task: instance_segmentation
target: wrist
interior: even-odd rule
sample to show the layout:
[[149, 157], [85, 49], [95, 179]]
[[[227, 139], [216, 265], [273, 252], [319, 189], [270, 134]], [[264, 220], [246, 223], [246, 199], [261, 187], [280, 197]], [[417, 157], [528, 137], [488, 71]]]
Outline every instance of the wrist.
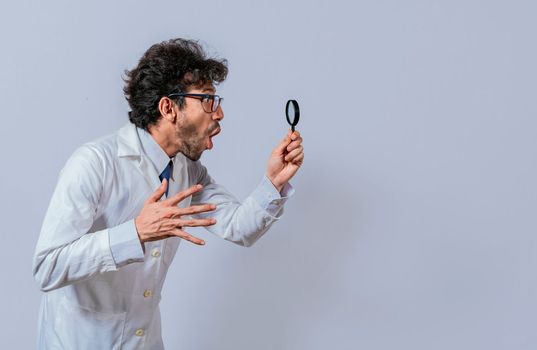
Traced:
[[282, 191], [285, 185], [286, 184], [278, 182], [275, 178], [271, 177], [268, 174], [267, 177], [272, 184], [276, 189], [278, 192], [279, 194]]
[[141, 234], [140, 233], [138, 219], [139, 221], [139, 217], [136, 217], [134, 220], [134, 226], [139, 240], [141, 244], [145, 243], [143, 239]]

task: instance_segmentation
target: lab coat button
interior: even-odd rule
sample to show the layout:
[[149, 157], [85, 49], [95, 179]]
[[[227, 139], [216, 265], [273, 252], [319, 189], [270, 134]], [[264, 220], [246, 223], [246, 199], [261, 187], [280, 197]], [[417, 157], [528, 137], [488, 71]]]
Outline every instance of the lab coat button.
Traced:
[[147, 298], [152, 296], [152, 294], [151, 290], [145, 290], [143, 294], [144, 297]]
[[159, 257], [160, 257], [161, 253], [159, 249], [154, 249], [151, 254], [152, 256], [156, 258]]
[[144, 330], [140, 328], [141, 329], [137, 329], [135, 332], [135, 335], [140, 337], [144, 335]]

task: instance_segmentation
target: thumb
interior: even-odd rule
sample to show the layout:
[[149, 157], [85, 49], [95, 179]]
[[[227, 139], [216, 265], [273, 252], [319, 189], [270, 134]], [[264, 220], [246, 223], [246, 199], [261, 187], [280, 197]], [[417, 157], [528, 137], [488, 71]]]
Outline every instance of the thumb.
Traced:
[[166, 191], [168, 183], [168, 181], [165, 177], [162, 181], [161, 185], [158, 187], [148, 199], [146, 202], [147, 203], [153, 203], [159, 201]]
[[291, 141], [291, 131], [289, 131], [285, 138], [281, 141], [279, 145], [276, 147], [275, 152], [282, 154], [284, 153], [287, 147]]

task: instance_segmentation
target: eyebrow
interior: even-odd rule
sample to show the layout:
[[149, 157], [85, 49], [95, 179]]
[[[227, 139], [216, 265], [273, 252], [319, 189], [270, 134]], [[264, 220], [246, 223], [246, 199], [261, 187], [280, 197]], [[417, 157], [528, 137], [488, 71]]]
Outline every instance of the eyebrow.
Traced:
[[212, 93], [216, 92], [216, 89], [208, 87], [206, 88], [205, 88], [201, 91], [204, 92], [212, 92]]

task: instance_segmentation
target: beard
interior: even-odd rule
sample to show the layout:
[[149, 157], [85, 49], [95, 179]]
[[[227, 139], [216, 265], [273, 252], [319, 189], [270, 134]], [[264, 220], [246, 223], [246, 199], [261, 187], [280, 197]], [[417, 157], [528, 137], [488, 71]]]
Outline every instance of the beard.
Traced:
[[196, 161], [200, 159], [202, 154], [205, 150], [207, 148], [205, 144], [205, 139], [215, 131], [219, 126], [218, 121], [213, 124], [204, 132], [198, 132], [196, 125], [192, 123], [185, 122], [185, 123], [176, 127], [176, 133], [178, 138], [182, 140], [182, 147], [181, 152], [188, 158], [193, 161]]
[[202, 146], [202, 145], [193, 142], [191, 143], [185, 143], [183, 149], [182, 153], [188, 158], [193, 161], [196, 161], [200, 159], [202, 154], [204, 150]]

